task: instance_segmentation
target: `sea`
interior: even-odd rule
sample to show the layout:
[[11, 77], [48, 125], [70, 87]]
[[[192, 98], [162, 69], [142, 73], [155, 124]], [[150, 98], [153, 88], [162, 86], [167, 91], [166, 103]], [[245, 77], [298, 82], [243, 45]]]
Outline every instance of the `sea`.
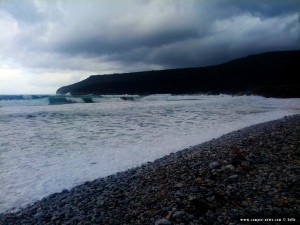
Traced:
[[251, 125], [276, 119], [289, 115], [300, 113], [300, 98], [288, 99], [267, 98], [256, 96], [203, 95], [175, 95], [165, 94], [161, 95], [138, 96], [134, 95], [70, 96], [52, 95], [0, 95], [0, 212], [14, 211], [53, 193], [68, 189], [87, 181], [106, 176], [135, 167], [177, 151], [211, 140], [229, 132]]

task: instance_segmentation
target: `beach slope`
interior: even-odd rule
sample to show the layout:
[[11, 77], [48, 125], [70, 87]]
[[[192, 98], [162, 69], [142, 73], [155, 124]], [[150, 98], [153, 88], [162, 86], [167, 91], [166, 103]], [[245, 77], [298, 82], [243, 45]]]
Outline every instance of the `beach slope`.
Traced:
[[[300, 183], [299, 179], [300, 169], [300, 115], [294, 115], [277, 120], [248, 127], [228, 134], [197, 146], [192, 147], [164, 157], [155, 161], [133, 169], [104, 178], [88, 182], [69, 190], [65, 190], [60, 193], [53, 194], [15, 213], [0, 214], [0, 224], [145, 224], [165, 225], [170, 224], [249, 224], [252, 219], [260, 220], [258, 224], [275, 224], [276, 219], [280, 225], [286, 219], [292, 224], [300, 221], [299, 203]], [[268, 223], [264, 220], [274, 220]]]

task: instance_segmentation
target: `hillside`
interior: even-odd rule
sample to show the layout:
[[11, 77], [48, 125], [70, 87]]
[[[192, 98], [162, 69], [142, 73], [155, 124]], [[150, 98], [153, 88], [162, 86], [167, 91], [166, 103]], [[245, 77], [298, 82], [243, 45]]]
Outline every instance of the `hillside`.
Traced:
[[141, 95], [170, 93], [168, 94], [181, 94], [202, 93], [217, 94], [221, 93], [230, 94], [251, 94], [260, 95], [268, 97], [300, 97], [300, 51], [284, 51], [282, 52], [273, 52], [254, 55], [234, 60], [220, 65], [195, 68], [190, 68], [172, 69], [156, 71], [150, 71], [127, 73], [108, 75], [94, 75], [84, 80], [58, 89], [56, 94], [65, 94], [78, 95], [95, 94], [99, 95], [104, 94], [137, 94]]

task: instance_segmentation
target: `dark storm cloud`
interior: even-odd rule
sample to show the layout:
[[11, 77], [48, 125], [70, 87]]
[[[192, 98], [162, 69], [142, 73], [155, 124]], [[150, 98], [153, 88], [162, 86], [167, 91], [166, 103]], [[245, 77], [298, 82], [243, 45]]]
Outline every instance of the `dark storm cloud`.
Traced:
[[[267, 51], [295, 49], [300, 49], [300, 25], [299, 21], [300, 2], [296, 0], [271, 0], [259, 1], [254, 0], [236, 1], [198, 0], [172, 1], [168, 0], [138, 1], [130, 0], [121, 2], [104, 0], [100, 1], [70, 1], [66, 0], [46, 1], [31, 1], [27, 0], [18, 5], [16, 1], [0, 3], [1, 11], [10, 14], [19, 24], [19, 32], [16, 32], [15, 45], [8, 54], [13, 55], [16, 59], [30, 67], [79, 69], [80, 67], [101, 70], [98, 65], [102, 63], [124, 71], [140, 69], [185, 67], [210, 65], [223, 62], [234, 58]], [[23, 49], [17, 53], [16, 49]], [[86, 63], [88, 60], [93, 63]]]
[[137, 37], [127, 37], [125, 32], [119, 38], [104, 37], [100, 34], [96, 36], [85, 37], [81, 39], [71, 40], [64, 42], [60, 43], [54, 47], [54, 50], [62, 53], [71, 54], [82, 54], [86, 55], [95, 56], [105, 54], [111, 54], [118, 53], [123, 54], [131, 50], [142, 47], [145, 48], [153, 48], [165, 45], [166, 44], [180, 41], [195, 37], [198, 35], [196, 30], [174, 30], [162, 31], [158, 33], [153, 33], [146, 36], [140, 35], [135, 36]]
[[[33, 24], [45, 22], [50, 22], [48, 23], [54, 22], [51, 20], [59, 19], [61, 18], [56, 18], [62, 13], [61, 4], [59, 3], [66, 2], [71, 2], [68, 0], [0, 0], [0, 12], [6, 12], [16, 19], [22, 25], [23, 22], [28, 23], [28, 25]], [[76, 3], [76, 0], [73, 2]]]
[[7, 12], [17, 19], [20, 23], [35, 23], [40, 22], [40, 21], [45, 19], [43, 14], [39, 11], [36, 5], [33, 1], [26, 0], [20, 1], [17, 0], [3, 1], [4, 0], [0, 1], [0, 9]]
[[285, 0], [287, 1], [279, 0], [264, 0], [260, 1], [256, 0], [245, 0], [241, 1], [233, 0], [226, 0], [222, 1], [211, 1], [211, 8], [218, 9], [223, 12], [222, 15], [226, 15], [226, 17], [230, 16], [231, 12], [236, 14], [240, 13], [244, 14], [245, 13], [249, 13], [262, 18], [274, 17], [292, 13], [299, 12], [299, 2], [296, 0]]
[[[138, 26], [143, 19], [143, 15], [136, 12], [132, 8], [132, 12], [137, 14], [133, 23], [125, 24], [121, 33], [114, 30], [107, 30], [95, 27], [91, 34], [85, 33], [84, 37], [60, 42], [60, 44], [56, 45], [55, 51], [71, 54], [79, 54], [89, 57], [95, 57], [98, 55], [105, 55], [112, 60], [117, 60], [125, 65], [140, 61], [144, 63], [163, 65], [166, 67], [182, 67], [204, 65], [209, 65], [225, 61], [237, 57], [258, 52], [299, 48], [299, 43], [290, 36], [299, 34], [299, 24], [294, 20], [289, 20], [289, 16], [299, 13], [299, 3], [296, 1], [271, 1], [221, 1], [207, 1], [187, 3], [193, 5], [185, 12], [177, 15], [176, 8], [173, 12], [165, 11], [170, 14], [168, 16], [159, 14], [154, 8], [152, 12], [153, 17], [162, 18], [162, 20], [157, 20], [155, 26], [150, 26], [144, 34], [139, 32], [131, 27]], [[231, 22], [235, 29], [227, 27]], [[217, 30], [224, 26], [224, 30], [221, 32]], [[168, 3], [161, 7], [169, 8]], [[250, 22], [257, 22], [257, 27]], [[151, 5], [145, 5], [145, 7], [151, 7]], [[217, 29], [215, 24], [219, 24]], [[186, 12], [187, 17], [183, 16]], [[168, 22], [163, 21], [167, 18]], [[180, 10], [180, 5], [178, 9], [178, 13]], [[250, 20], [248, 24], [246, 20]]]

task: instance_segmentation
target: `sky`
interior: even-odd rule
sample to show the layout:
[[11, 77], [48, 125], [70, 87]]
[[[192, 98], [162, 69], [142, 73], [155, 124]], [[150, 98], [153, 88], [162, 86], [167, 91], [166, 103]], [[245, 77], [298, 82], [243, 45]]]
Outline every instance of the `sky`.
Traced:
[[105, 74], [174, 68], [206, 66], [218, 64], [237, 58], [269, 51], [300, 50], [300, 0], [294, 0], [134, 0], [0, 0], [0, 94], [54, 94], [59, 87], [77, 82], [95, 74]]

